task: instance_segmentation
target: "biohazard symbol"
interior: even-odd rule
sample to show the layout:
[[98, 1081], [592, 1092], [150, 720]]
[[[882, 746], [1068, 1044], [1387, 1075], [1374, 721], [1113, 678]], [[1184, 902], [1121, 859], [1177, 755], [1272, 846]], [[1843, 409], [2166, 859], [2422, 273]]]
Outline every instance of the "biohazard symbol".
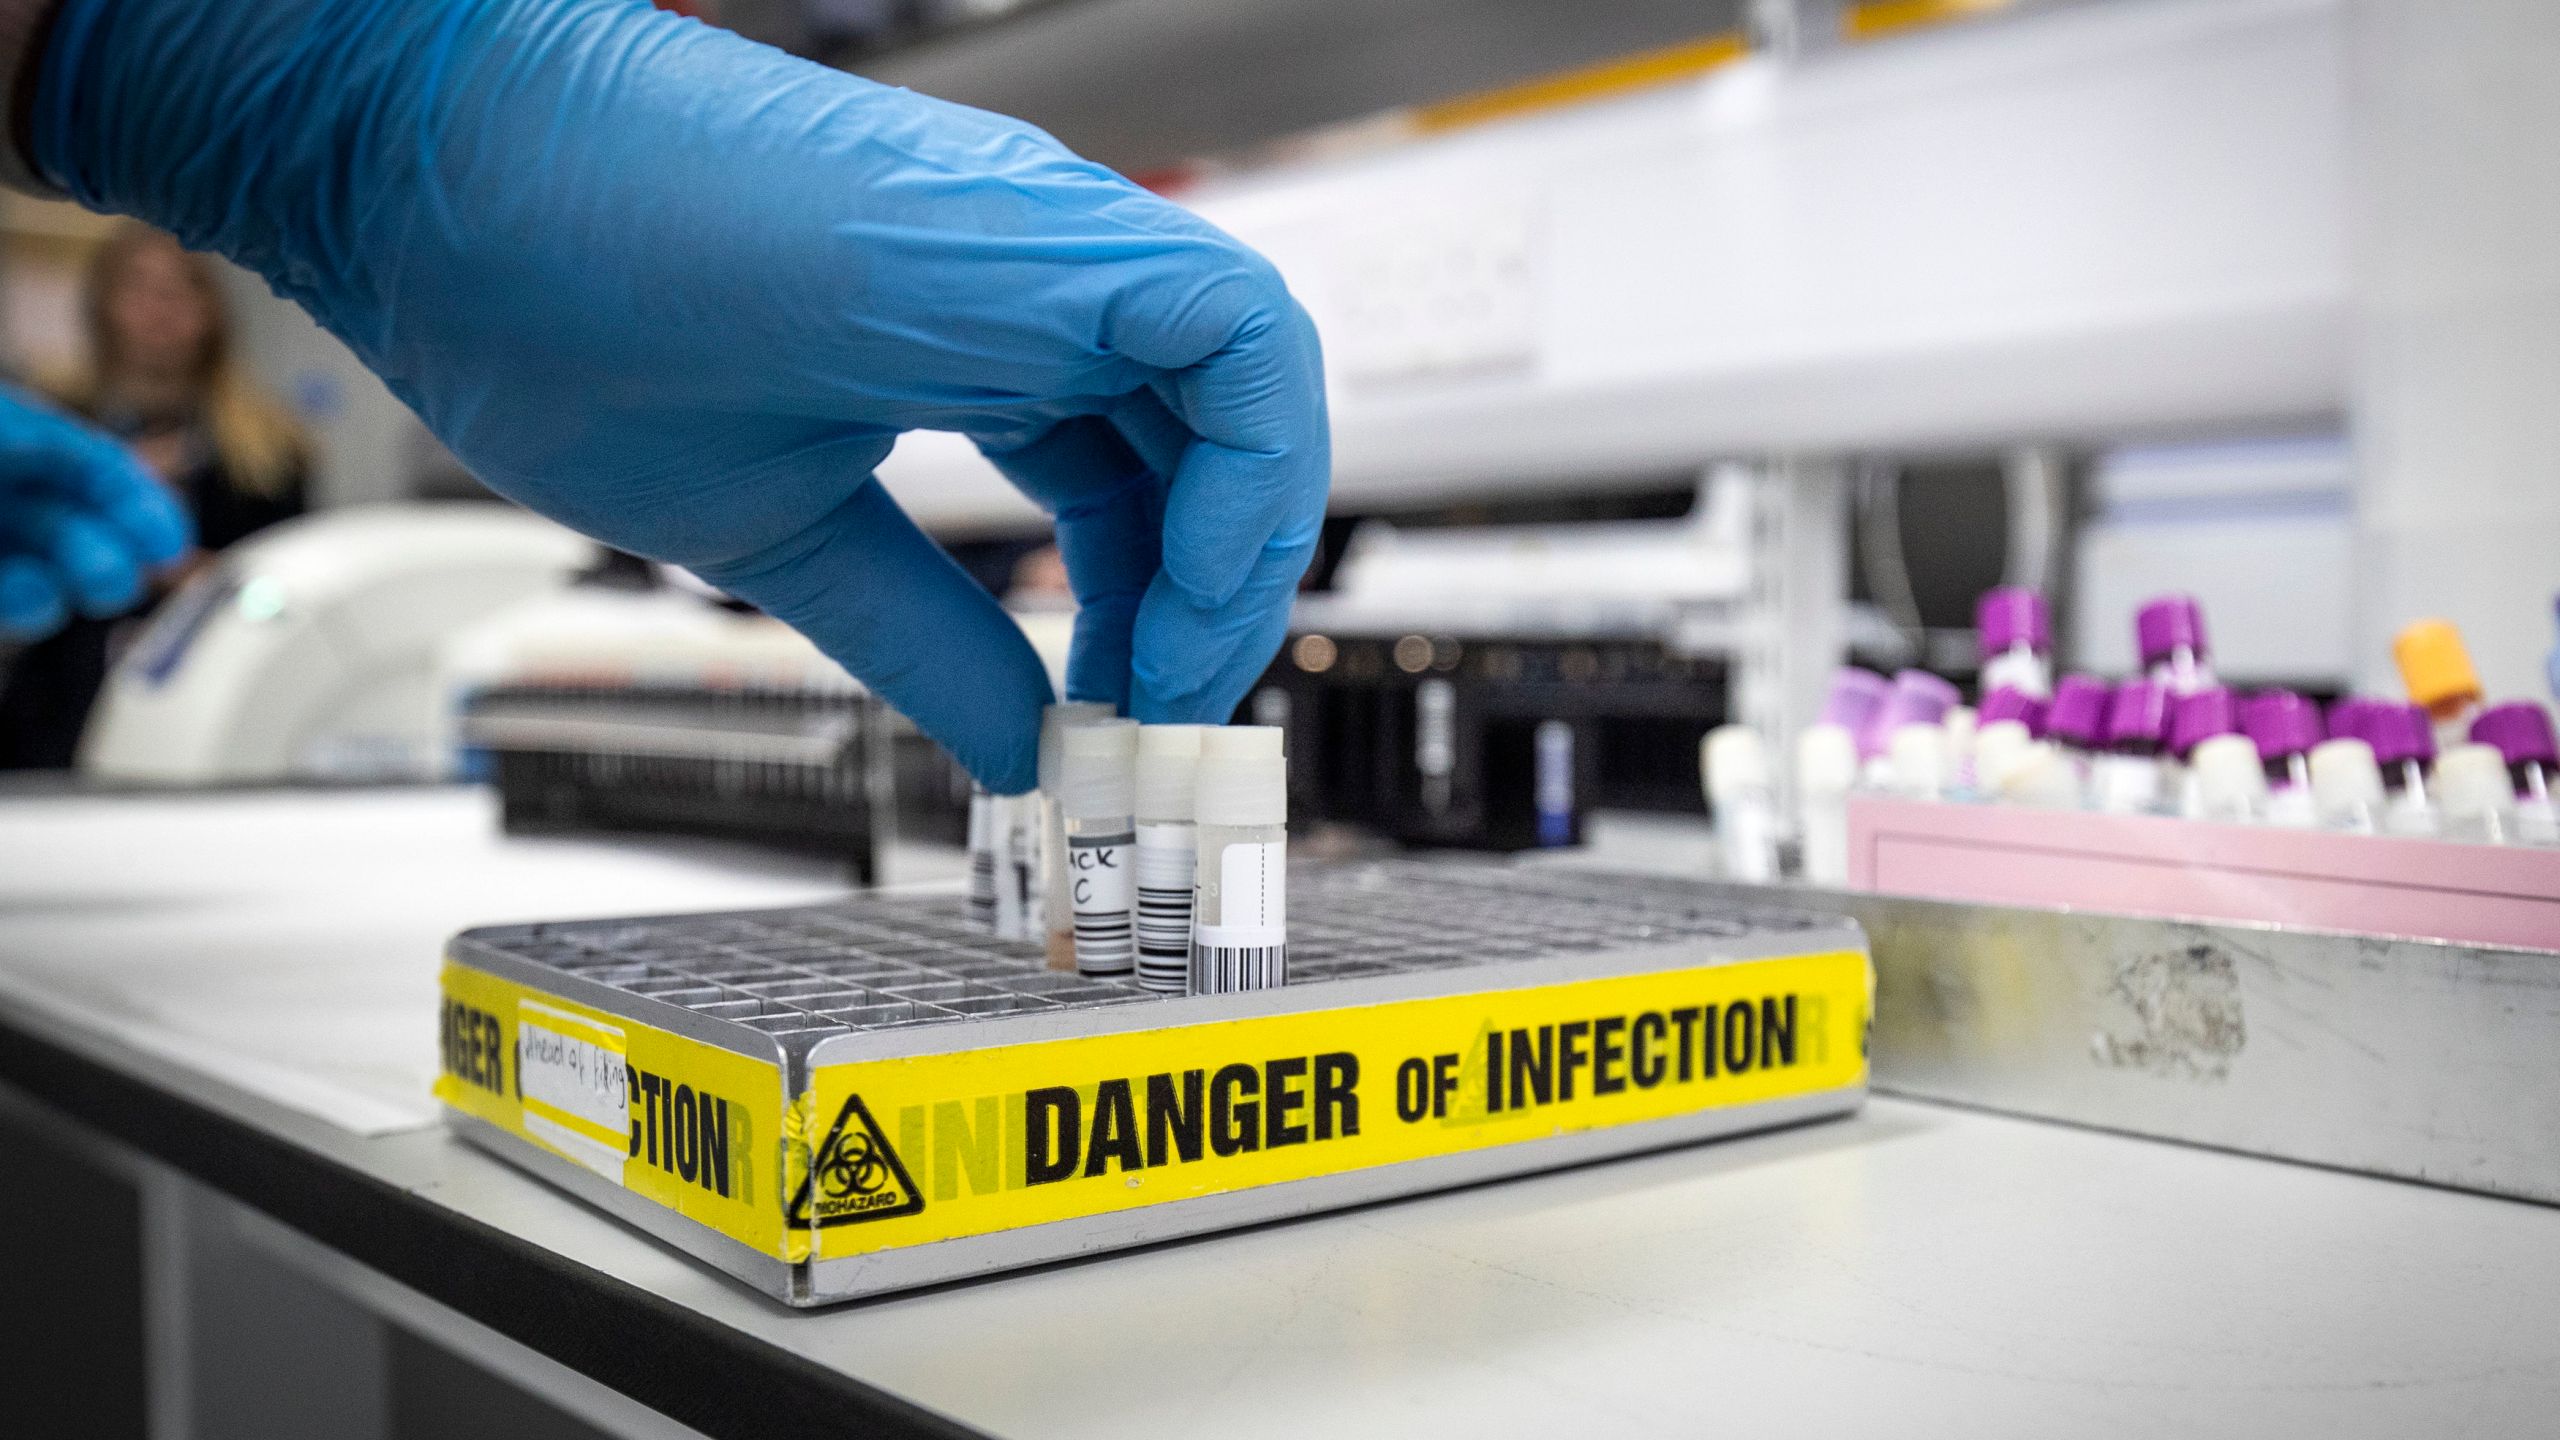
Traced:
[[859, 1095], [849, 1096], [823, 1141], [812, 1154], [808, 1174], [802, 1178], [786, 1212], [786, 1223], [795, 1229], [820, 1228], [916, 1214], [924, 1208], [925, 1199]]

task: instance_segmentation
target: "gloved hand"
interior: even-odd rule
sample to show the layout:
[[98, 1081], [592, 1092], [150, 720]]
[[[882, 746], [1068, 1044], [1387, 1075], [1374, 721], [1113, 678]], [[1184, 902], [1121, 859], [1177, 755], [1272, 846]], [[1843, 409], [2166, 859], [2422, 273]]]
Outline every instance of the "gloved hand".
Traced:
[[869, 478], [899, 432], [925, 427], [969, 434], [1017, 485], [1054, 513], [1080, 610], [1068, 691], [1155, 720], [1224, 720], [1276, 647], [1321, 518], [1329, 464], [1317, 337], [1271, 267], [1229, 237], [1015, 122], [852, 78], [628, 0], [258, 0], [64, 0], [42, 68], [31, 137], [39, 168], [88, 205], [136, 214], [257, 270], [344, 340], [492, 487], [613, 545], [684, 566], [800, 628], [1001, 792], [1031, 786], [1045, 679], [1019, 633]]
[[139, 599], [146, 570], [179, 559], [191, 544], [192, 529], [185, 511], [124, 447], [14, 389], [0, 385], [0, 640], [36, 640], [60, 627], [73, 612], [102, 617], [119, 613]]

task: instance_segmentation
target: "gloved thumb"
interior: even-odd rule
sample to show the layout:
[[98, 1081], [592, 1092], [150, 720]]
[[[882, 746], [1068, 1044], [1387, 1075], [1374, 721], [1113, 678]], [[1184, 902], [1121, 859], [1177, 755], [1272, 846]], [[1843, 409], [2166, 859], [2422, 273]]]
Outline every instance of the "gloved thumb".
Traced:
[[875, 478], [800, 533], [741, 560], [694, 568], [704, 579], [801, 631], [858, 679], [945, 747], [980, 782], [997, 793], [1019, 793], [1034, 788], [1040, 709], [1052, 697], [1045, 669], [1015, 622], [902, 511]]

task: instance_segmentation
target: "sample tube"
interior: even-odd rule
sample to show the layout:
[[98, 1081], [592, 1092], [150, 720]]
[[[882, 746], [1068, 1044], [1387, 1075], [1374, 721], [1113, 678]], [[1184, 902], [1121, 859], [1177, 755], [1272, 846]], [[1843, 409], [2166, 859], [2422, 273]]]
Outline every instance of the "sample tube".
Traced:
[[1191, 993], [1221, 993], [1278, 986], [1286, 982], [1286, 773], [1282, 731], [1274, 726], [1212, 726], [1202, 736], [1195, 783], [1198, 851], [1195, 922], [1190, 981]]
[[1725, 725], [1708, 732], [1701, 744], [1701, 768], [1716, 835], [1722, 874], [1727, 879], [1752, 883], [1769, 883], [1777, 878], [1777, 811], [1765, 747], [1757, 733], [1743, 725]]
[[2254, 824], [2264, 821], [2269, 794], [2262, 760], [2255, 743], [2242, 733], [2222, 733], [2201, 740], [2190, 751], [2187, 764], [2197, 795], [2197, 818], [2228, 823]]
[[2155, 813], [2162, 809], [2162, 774], [2158, 757], [2167, 726], [2168, 690], [2146, 679], [2134, 679], [2119, 685], [2110, 703], [2107, 730], [2107, 751], [2093, 766], [2091, 789], [2094, 809], [2121, 814]]
[[1125, 977], [1136, 970], [1132, 883], [1136, 860], [1135, 775], [1139, 725], [1133, 720], [1112, 718], [1072, 725], [1064, 733], [1056, 801], [1065, 837], [1065, 895], [1068, 905], [1076, 970], [1086, 976]]
[[1843, 666], [1835, 670], [1818, 723], [1845, 728], [1863, 760], [1882, 749], [1883, 737], [1878, 735], [1870, 748], [1868, 734], [1893, 685], [1885, 677], [1859, 667]]
[[1814, 884], [1838, 887], [1848, 884], [1847, 797], [1857, 778], [1858, 756], [1853, 731], [1837, 723], [1821, 723], [1807, 728], [1799, 738], [1797, 752], [1797, 791], [1804, 879]]
[[2560, 737], [2555, 737], [2551, 719], [2541, 706], [2528, 701], [2491, 706], [2472, 724], [2470, 739], [2497, 746], [2506, 761], [2516, 802], [2518, 838], [2526, 844], [2560, 845], [2560, 800], [2555, 800], [2555, 779], [2560, 779]]
[[1115, 707], [1101, 702], [1068, 701], [1044, 706], [1037, 761], [1039, 798], [1034, 807], [1038, 844], [1032, 859], [1039, 877], [1026, 920], [1034, 934], [1044, 935], [1049, 967], [1068, 971], [1075, 968], [1071, 905], [1066, 894], [1065, 841], [1063, 818], [1055, 799], [1065, 730], [1087, 721], [1112, 717]]
[[2140, 607], [2136, 619], [2137, 647], [2147, 678], [2173, 695], [2184, 695], [2216, 685], [2199, 604], [2190, 594], [2158, 597]]
[[2052, 809], [2078, 809], [2084, 804], [2084, 784], [2074, 759], [2052, 741], [2033, 741], [2007, 764], [1994, 798], [2005, 803]]
[[2325, 719], [2327, 733], [2332, 738], [2367, 739], [2366, 726], [2372, 714], [2381, 709], [2389, 708], [2392, 703], [2367, 696], [2347, 695], [2332, 703], [2328, 708]]
[[1141, 725], [1137, 746], [1135, 908], [1138, 981], [1149, 990], [1179, 994], [1187, 989], [1192, 945], [1194, 889], [1197, 876], [1196, 773], [1205, 725]]
[[2242, 704], [2242, 729], [2258, 747], [2268, 791], [2264, 818], [2269, 824], [2308, 829], [2318, 823], [2311, 793], [2308, 754], [2325, 737], [2319, 710], [2313, 703], [2295, 692], [2278, 689], [2255, 694]]
[[2483, 690], [2458, 629], [2442, 619], [2423, 619], [2404, 627], [2393, 640], [2393, 655], [2411, 700], [2423, 709], [2436, 728], [2439, 745], [2447, 747], [2465, 742], [2470, 722], [2479, 711]]
[[2026, 587], [2002, 586], [1982, 594], [1976, 606], [1977, 640], [1981, 659], [1979, 685], [1985, 695], [2000, 689], [2014, 689], [2041, 701], [2052, 695], [2050, 617], [2043, 595]]
[[2315, 811], [2321, 828], [2348, 833], [2377, 834], [2382, 831], [2387, 797], [2371, 745], [2360, 736], [2340, 736], [2313, 747], [2308, 764]]
[[1019, 941], [1037, 941], [1039, 929], [1032, 922], [1032, 904], [1036, 900], [1039, 881], [1037, 865], [1037, 794], [991, 796], [988, 817], [988, 837], [994, 888], [993, 931], [998, 938]]
[[2112, 692], [2106, 682], [2090, 675], [2074, 674], [2061, 677], [2047, 712], [2047, 734], [2071, 766], [2085, 804], [2095, 757], [2105, 749], [2107, 711]]
[[1907, 669], [1896, 674], [1887, 693], [1869, 721], [1869, 736], [1861, 742], [1862, 753], [1868, 757], [1864, 778], [1871, 787], [1890, 788], [1892, 771], [1889, 753], [1897, 733], [1911, 723], [1939, 727], [1949, 711], [1957, 706], [1960, 696], [1954, 684], [1926, 671]]
[[2010, 720], [2021, 724], [2032, 738], [2043, 738], [2049, 709], [2044, 700], [2016, 687], [2003, 687], [1986, 693], [1978, 712], [1978, 724], [1984, 726]]
[[968, 863], [966, 901], [966, 914], [973, 927], [993, 933], [996, 928], [996, 854], [989, 826], [995, 798], [983, 787], [973, 783], [968, 802], [966, 837]]
[[1999, 798], [2008, 779], [2010, 768], [2024, 758], [2036, 741], [2025, 723], [2016, 719], [1999, 719], [1982, 725], [1975, 734], [1972, 754], [1963, 767], [1968, 777], [1963, 786], [1966, 797], [1988, 801]]
[[1935, 800], [1943, 798], [1949, 778], [1946, 733], [1939, 723], [1916, 722], [1902, 725], [1893, 732], [1887, 755], [1886, 789], [1906, 799]]
[[2421, 837], [2434, 836], [2441, 831], [2441, 818], [2429, 789], [2429, 767], [2435, 755], [2433, 728], [2425, 711], [2415, 705], [2385, 705], [2368, 712], [2363, 724], [2389, 798], [2384, 815], [2384, 830], [2390, 834]]
[[2443, 751], [2436, 762], [2434, 776], [2443, 819], [2443, 833], [2446, 839], [2491, 844], [2511, 844], [2519, 842], [2515, 797], [2503, 754], [2493, 744], [2463, 743]]
[[1959, 761], [1959, 790], [1975, 798], [1989, 800], [2000, 798], [2008, 769], [2041, 734], [2045, 709], [2043, 702], [2015, 687], [2005, 686], [1987, 693], [1980, 707], [1970, 748]]
[[1545, 848], [1574, 844], [1576, 807], [1575, 785], [1574, 730], [1568, 722], [1552, 718], [1539, 722], [1533, 733], [1533, 796], [1537, 844]]
[[1970, 798], [1974, 785], [1974, 752], [1980, 726], [1979, 712], [1973, 707], [1959, 704], [1947, 710], [1940, 720], [1949, 771], [1945, 788], [1949, 797]]
[[2174, 758], [2175, 770], [2164, 774], [2164, 781], [2176, 801], [2176, 812], [2188, 818], [2203, 818], [2203, 798], [2187, 762], [2195, 749], [2209, 738], [2239, 733], [2237, 700], [2231, 691], [2219, 686], [2212, 686], [2177, 697], [2171, 708], [2167, 740], [2169, 753]]

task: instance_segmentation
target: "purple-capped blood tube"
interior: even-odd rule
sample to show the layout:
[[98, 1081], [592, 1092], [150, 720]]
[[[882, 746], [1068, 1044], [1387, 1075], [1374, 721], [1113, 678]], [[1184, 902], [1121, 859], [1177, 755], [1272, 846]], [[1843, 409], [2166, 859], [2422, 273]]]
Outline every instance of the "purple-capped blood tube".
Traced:
[[2423, 837], [2441, 834], [2441, 818], [2429, 790], [2429, 767], [2435, 755], [2433, 727], [2426, 710], [2413, 704], [2382, 704], [2366, 713], [2362, 728], [2382, 774], [2388, 798], [2385, 813], [2385, 830], [2391, 834]]
[[2003, 721], [2016, 721], [2023, 724], [2032, 738], [2044, 738], [2049, 707], [2043, 700], [2017, 688], [2005, 687], [1987, 694], [1978, 708], [1977, 724], [1983, 726]]
[[2095, 757], [2105, 750], [2107, 713], [2113, 689], [2099, 678], [2081, 673], [2061, 676], [2046, 714], [2046, 735], [2063, 753], [2086, 805], [2091, 803], [2089, 785]]
[[2155, 813], [2162, 808], [2161, 772], [2158, 757], [2166, 730], [2168, 691], [2146, 679], [2133, 679], [2118, 686], [2110, 701], [2106, 731], [2107, 750], [2093, 764], [2092, 791], [2094, 808], [2113, 813]]
[[2560, 779], [2560, 743], [2547, 710], [2532, 701], [2518, 701], [2488, 707], [2472, 722], [2470, 740], [2495, 746], [2505, 759], [2516, 795], [2518, 838], [2526, 844], [2560, 845], [2560, 801], [2555, 801], [2555, 779]]
[[2202, 797], [2187, 763], [2198, 745], [2217, 736], [2240, 733], [2237, 698], [2228, 688], [2212, 686], [2174, 697], [2170, 710], [2166, 748], [2174, 763], [2164, 763], [2164, 784], [2174, 799], [2175, 812], [2190, 819], [2203, 817]]
[[1926, 671], [1907, 669], [1897, 673], [1884, 700], [1871, 719], [1867, 734], [1861, 743], [1861, 752], [1869, 758], [1865, 775], [1869, 785], [1884, 785], [1889, 768], [1888, 750], [1895, 732], [1908, 725], [1939, 725], [1948, 711], [1959, 703], [1960, 695], [1954, 684]]
[[2265, 767], [2269, 793], [2266, 816], [2271, 824], [2308, 828], [2317, 825], [2316, 808], [2312, 799], [2308, 758], [2310, 750], [2327, 737], [2317, 705], [2295, 692], [2279, 689], [2258, 693], [2242, 703], [2242, 729], [2255, 742]]
[[1854, 738], [1862, 740], [1891, 691], [1893, 682], [1872, 671], [1852, 666], [1842, 666], [1835, 670], [1818, 723], [1842, 726]]
[[2005, 585], [1986, 592], [1977, 602], [1976, 621], [1980, 667], [1979, 688], [1986, 696], [2004, 688], [2015, 689], [2041, 701], [2052, 694], [2050, 616], [2044, 597], [2034, 589]]
[[2201, 609], [2193, 596], [2180, 594], [2158, 597], [2142, 606], [2136, 616], [2137, 649], [2147, 677], [2174, 695], [2185, 695], [2216, 685]]

